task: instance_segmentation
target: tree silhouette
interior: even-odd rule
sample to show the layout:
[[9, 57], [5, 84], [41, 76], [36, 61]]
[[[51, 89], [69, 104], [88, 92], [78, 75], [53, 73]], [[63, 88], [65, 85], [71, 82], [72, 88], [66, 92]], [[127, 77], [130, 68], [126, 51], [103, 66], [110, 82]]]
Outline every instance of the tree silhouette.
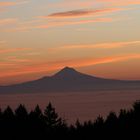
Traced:
[[139, 136], [140, 124], [140, 101], [136, 101], [133, 105], [133, 111], [134, 109], [133, 114], [131, 112], [131, 117], [132, 115], [131, 120], [131, 129], [132, 127], [131, 132], [132, 130], [134, 134]]
[[15, 110], [15, 114], [18, 119], [26, 119], [28, 115], [28, 113], [25, 107], [25, 106], [20, 104], [18, 108]]
[[83, 127], [79, 120], [77, 120], [75, 124], [75, 125], [77, 129], [81, 129]]
[[2, 111], [0, 107], [0, 122], [2, 118]]
[[62, 120], [55, 111], [55, 108], [53, 108], [51, 103], [49, 103], [44, 112], [45, 124], [46, 122], [47, 127], [52, 128], [57, 127], [63, 124], [63, 121]]
[[99, 116], [98, 116], [94, 123], [94, 127], [99, 128], [97, 127], [103, 126], [104, 122], [104, 121], [103, 117]]
[[1, 133], [2, 125], [2, 111], [0, 107], [0, 131]]
[[13, 120], [14, 114], [11, 108], [10, 107], [9, 105], [4, 111], [3, 114], [3, 118], [7, 120], [8, 121], [9, 119], [9, 122], [12, 118]]
[[[106, 136], [107, 134], [109, 139], [113, 139], [113, 134], [114, 136], [115, 134], [117, 138], [117, 135], [116, 134], [118, 130], [118, 120], [117, 116], [115, 112], [110, 112], [110, 113], [107, 117], [106, 121], [105, 122], [105, 130]], [[111, 133], [112, 135], [108, 135]]]
[[40, 105], [37, 105], [34, 110], [34, 113], [39, 117], [43, 116], [42, 115], [42, 112], [39, 106]]
[[140, 139], [139, 133], [140, 127], [140, 103], [138, 100], [133, 106], [133, 108], [128, 110], [121, 109], [120, 112], [117, 117], [116, 113], [112, 112], [108, 115], [106, 119], [100, 116], [94, 121], [86, 121], [81, 123], [81, 122], [77, 120], [75, 124], [76, 125], [69, 125], [59, 117], [51, 103], [50, 102], [42, 114], [42, 112], [39, 106], [37, 105], [34, 110], [33, 110], [28, 113], [28, 112], [24, 105], [19, 105], [17, 109], [16, 109], [14, 113], [13, 110], [8, 106], [3, 112], [0, 108], [0, 138], [3, 139], [41, 139], [39, 140], [46, 139], [50, 140], [57, 139], [69, 139], [67, 140], [76, 139], [131, 139], [135, 139], [136, 135], [138, 140], [139, 139]]
[[140, 101], [136, 101], [133, 105], [134, 110], [137, 111], [135, 110], [140, 111]]
[[[14, 131], [13, 126], [15, 125], [15, 121], [14, 114], [11, 108], [10, 107], [9, 105], [4, 111], [2, 114], [2, 126], [1, 131], [2, 129], [2, 133], [0, 134], [4, 135], [0, 137], [6, 136], [5, 137], [5, 138], [9, 136], [12, 138], [13, 136]], [[8, 131], [8, 135], [6, 134]]]
[[43, 115], [41, 110], [39, 106], [40, 105], [37, 105], [34, 110], [33, 110], [29, 113], [28, 118], [29, 119], [28, 122], [30, 134], [32, 136], [31, 138], [32, 140], [34, 136], [34, 139], [40, 139], [42, 138], [43, 140], [43, 136], [45, 133], [45, 129], [46, 127]]

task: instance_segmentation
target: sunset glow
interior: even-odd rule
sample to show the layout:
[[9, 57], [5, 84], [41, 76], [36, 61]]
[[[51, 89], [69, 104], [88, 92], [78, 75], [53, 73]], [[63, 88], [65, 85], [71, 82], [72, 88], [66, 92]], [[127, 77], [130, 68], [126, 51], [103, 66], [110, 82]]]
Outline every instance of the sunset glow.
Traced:
[[37, 79], [43, 76], [53, 75], [58, 70], [66, 66], [74, 67], [81, 72], [100, 77], [106, 78], [121, 79], [140, 80], [140, 6], [140, 0], [68, 0], [40, 0], [36, 1], [32, 0], [0, 0], [0, 74], [0, 85], [12, 84]]

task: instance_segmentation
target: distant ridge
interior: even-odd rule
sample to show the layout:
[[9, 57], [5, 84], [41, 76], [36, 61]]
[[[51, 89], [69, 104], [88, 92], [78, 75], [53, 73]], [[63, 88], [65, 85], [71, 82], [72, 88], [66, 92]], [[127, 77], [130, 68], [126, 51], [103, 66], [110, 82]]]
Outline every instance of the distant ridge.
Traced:
[[32, 81], [14, 85], [8, 86], [0, 86], [0, 94], [5, 93], [41, 93], [60, 92], [69, 92], [76, 91], [80, 92], [87, 91], [106, 90], [112, 90], [131, 89], [140, 89], [140, 81], [125, 81], [108, 79], [100, 78], [96, 77], [81, 73], [77, 71], [73, 68], [67, 67], [65, 67], [58, 72], [52, 76], [44, 77], [37, 80]]

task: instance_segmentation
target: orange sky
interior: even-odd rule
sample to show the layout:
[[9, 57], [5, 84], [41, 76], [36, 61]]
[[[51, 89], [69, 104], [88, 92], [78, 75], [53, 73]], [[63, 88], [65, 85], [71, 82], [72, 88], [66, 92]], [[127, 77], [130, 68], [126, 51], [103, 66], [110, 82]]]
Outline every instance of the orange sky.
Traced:
[[101, 77], [117, 79], [125, 79], [140, 80], [140, 27], [139, 29], [140, 21], [140, 0], [75, 0], [67, 1], [69, 0], [48, 0], [46, 1], [42, 0], [38, 1], [24, 0], [1, 0], [0, 3], [0, 77], [0, 85], [11, 84], [36, 79], [46, 75], [52, 75], [53, 73], [66, 66], [74, 67], [81, 72]]

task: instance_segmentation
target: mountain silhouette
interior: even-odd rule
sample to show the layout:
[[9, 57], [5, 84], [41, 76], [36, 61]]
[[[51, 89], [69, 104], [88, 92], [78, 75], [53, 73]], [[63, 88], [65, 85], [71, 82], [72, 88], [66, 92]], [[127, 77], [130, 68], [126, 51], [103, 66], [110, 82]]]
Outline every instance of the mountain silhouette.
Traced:
[[0, 93], [39, 93], [58, 92], [65, 92], [80, 91], [78, 92], [87, 91], [106, 90], [112, 90], [131, 89], [140, 89], [140, 81], [129, 81], [117, 80], [100, 78], [96, 77], [81, 73], [72, 68], [68, 67], [66, 67], [64, 68], [52, 76], [47, 76], [37, 80], [32, 81], [14, 85], [4, 86], [0, 86]]

